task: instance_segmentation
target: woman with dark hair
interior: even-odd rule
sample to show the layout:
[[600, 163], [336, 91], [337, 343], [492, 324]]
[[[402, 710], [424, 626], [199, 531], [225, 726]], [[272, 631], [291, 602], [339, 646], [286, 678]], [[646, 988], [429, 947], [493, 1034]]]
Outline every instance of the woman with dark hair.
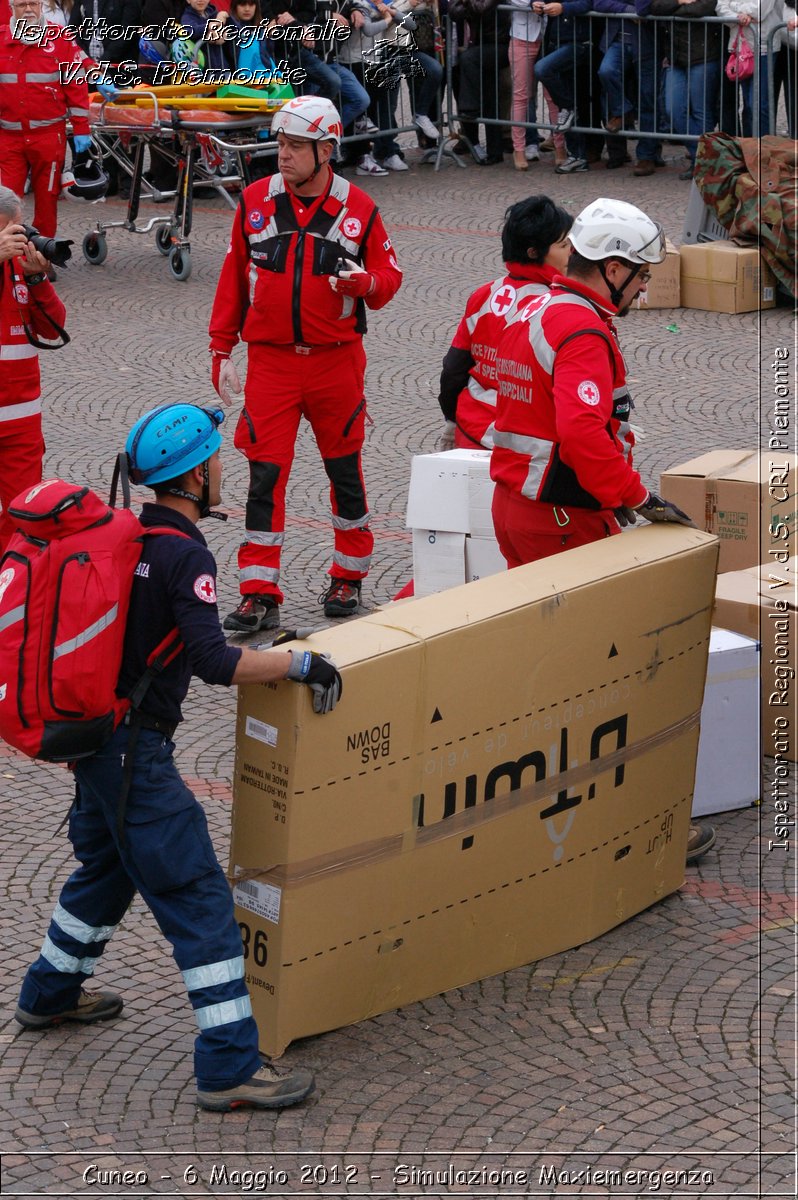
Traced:
[[446, 422], [440, 442], [441, 449], [462, 448], [492, 448], [496, 403], [496, 348], [506, 325], [527, 301], [548, 291], [555, 276], [565, 272], [571, 248], [567, 236], [573, 222], [572, 216], [546, 196], [536, 194], [507, 208], [502, 235], [502, 254], [507, 271], [503, 276], [476, 289], [470, 297], [450, 348], [443, 361], [439, 401]]

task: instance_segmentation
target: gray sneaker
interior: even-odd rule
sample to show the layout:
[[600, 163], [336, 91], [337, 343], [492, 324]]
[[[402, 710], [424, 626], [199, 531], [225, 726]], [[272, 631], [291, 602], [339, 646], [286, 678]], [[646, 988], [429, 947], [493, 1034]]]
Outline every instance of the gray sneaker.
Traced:
[[300, 1068], [293, 1070], [277, 1067], [269, 1061], [265, 1063], [250, 1079], [234, 1088], [218, 1091], [197, 1091], [197, 1102], [201, 1108], [218, 1112], [225, 1112], [244, 1107], [270, 1109], [288, 1106], [301, 1102], [314, 1090], [315, 1082], [312, 1072]]
[[264, 629], [279, 629], [280, 619], [279, 606], [274, 596], [254, 594], [243, 595], [238, 607], [224, 618], [223, 629], [239, 632], [251, 633]]
[[577, 172], [588, 172], [589, 166], [585, 159], [574, 156], [568, 156], [563, 162], [555, 166], [555, 173], [567, 174]]
[[43, 1014], [29, 1013], [17, 1006], [14, 1014], [16, 1021], [26, 1029], [39, 1030], [56, 1026], [64, 1022], [74, 1022], [84, 1024], [89, 1024], [114, 1018], [120, 1013], [123, 1007], [123, 999], [114, 993], [106, 992], [94, 993], [81, 989], [77, 1005], [72, 1009], [52, 1014]]

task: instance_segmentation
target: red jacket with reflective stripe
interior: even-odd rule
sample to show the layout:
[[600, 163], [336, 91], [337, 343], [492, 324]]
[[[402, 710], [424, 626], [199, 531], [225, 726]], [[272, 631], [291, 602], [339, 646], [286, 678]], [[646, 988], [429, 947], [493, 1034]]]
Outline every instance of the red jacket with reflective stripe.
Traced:
[[48, 35], [57, 30], [46, 46], [26, 44], [12, 37], [9, 25], [0, 27], [0, 130], [29, 133], [50, 123], [57, 124], [69, 117], [74, 135], [89, 135], [89, 93], [85, 82], [64, 82], [60, 67], [66, 68], [82, 59], [81, 51], [58, 27], [46, 25]]
[[452, 394], [456, 392], [456, 422], [460, 429], [476, 443], [491, 449], [493, 442], [492, 429], [496, 413], [496, 357], [498, 344], [506, 326], [528, 299], [547, 292], [555, 276], [554, 268], [538, 264], [506, 263], [508, 273], [476, 289], [469, 298], [443, 365], [440, 402], [446, 416]]
[[339, 257], [345, 256], [374, 275], [375, 287], [364, 303], [373, 310], [383, 307], [399, 289], [402, 275], [376, 205], [368, 195], [331, 171], [325, 190], [309, 205], [288, 191], [280, 174], [250, 185], [243, 191], [216, 291], [210, 322], [211, 349], [229, 353], [240, 337], [248, 343], [327, 345], [358, 340], [366, 329], [363, 302], [331, 291], [328, 279]]
[[14, 407], [26, 404], [26, 412], [19, 415], [31, 415], [40, 409], [33, 404], [40, 396], [40, 370], [37, 350], [27, 339], [24, 326], [28, 324], [36, 337], [43, 341], [54, 340], [56, 332], [47, 320], [48, 316], [61, 326], [65, 321], [65, 308], [51, 284], [45, 280], [30, 290], [15, 259], [0, 266], [0, 421], [15, 419]]
[[632, 464], [634, 436], [629, 425], [631, 402], [626, 385], [625, 366], [612, 320], [615, 310], [594, 291], [572, 278], [557, 276], [548, 295], [529, 302], [502, 336], [498, 353], [498, 399], [491, 467], [493, 479], [535, 501], [597, 510], [640, 505], [648, 494]]

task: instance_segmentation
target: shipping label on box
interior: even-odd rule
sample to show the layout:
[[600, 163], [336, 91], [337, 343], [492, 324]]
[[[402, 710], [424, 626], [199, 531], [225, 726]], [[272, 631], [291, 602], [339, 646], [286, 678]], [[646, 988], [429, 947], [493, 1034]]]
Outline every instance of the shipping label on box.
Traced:
[[762, 750], [766, 756], [798, 763], [798, 706], [796, 693], [798, 604], [798, 557], [784, 561], [774, 559], [763, 565], [718, 575], [713, 624], [761, 641], [761, 672], [760, 687]]
[[651, 277], [645, 290], [637, 300], [637, 308], [644, 309], [676, 308], [680, 306], [680, 273], [681, 267], [679, 250], [666, 238], [666, 256], [662, 263], [650, 266]]
[[682, 307], [734, 314], [775, 307], [775, 278], [755, 246], [740, 246], [728, 241], [714, 241], [682, 246], [680, 250], [681, 271], [680, 280]]
[[[332, 654], [346, 685], [341, 703], [327, 716], [313, 714], [309, 689], [286, 683], [241, 687], [239, 697], [230, 872], [238, 893], [237, 918], [244, 928], [245, 967], [263, 1051], [279, 1055], [292, 1039], [335, 1028], [586, 942], [675, 890], [683, 882], [718, 541], [701, 531], [663, 523], [424, 598], [409, 601], [312, 635], [307, 647]], [[274, 747], [248, 733], [262, 725], [276, 730]]]
[[716, 450], [674, 467], [660, 476], [660, 492], [677, 504], [702, 528], [720, 537], [720, 573], [758, 565], [776, 545], [788, 557], [798, 552], [798, 457], [779, 451], [769, 453], [747, 450]]

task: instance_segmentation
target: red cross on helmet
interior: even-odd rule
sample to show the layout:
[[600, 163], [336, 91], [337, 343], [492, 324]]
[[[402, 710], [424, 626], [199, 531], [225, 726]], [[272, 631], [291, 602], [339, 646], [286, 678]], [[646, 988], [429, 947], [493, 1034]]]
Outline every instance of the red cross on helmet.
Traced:
[[286, 137], [290, 137], [315, 141], [332, 141], [339, 147], [343, 134], [343, 129], [340, 114], [330, 100], [322, 97], [308, 95], [296, 97], [286, 102], [275, 115], [271, 124], [271, 133], [274, 138], [281, 131]]

